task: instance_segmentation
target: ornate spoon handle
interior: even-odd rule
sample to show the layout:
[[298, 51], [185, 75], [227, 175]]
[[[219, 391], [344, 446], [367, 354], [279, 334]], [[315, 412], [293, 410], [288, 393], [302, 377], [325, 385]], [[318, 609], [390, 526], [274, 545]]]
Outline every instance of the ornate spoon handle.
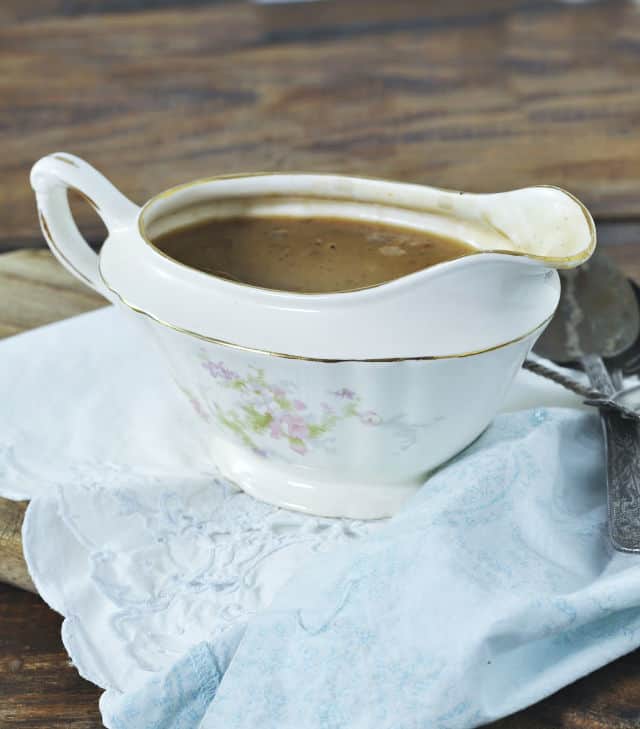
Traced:
[[[637, 423], [622, 417], [617, 412], [601, 410], [601, 420], [604, 432], [607, 467], [607, 492], [610, 536], [614, 547], [618, 550], [628, 552], [640, 552], [640, 433]], [[592, 386], [609, 396], [616, 392], [601, 357], [594, 355], [585, 355], [580, 359]]]
[[565, 375], [538, 362], [528, 359], [523, 362], [523, 368], [545, 378], [555, 382], [565, 388], [585, 398], [585, 404], [596, 406], [603, 410], [615, 411], [624, 417], [640, 422], [640, 412], [635, 411], [611, 399], [611, 395], [615, 390], [610, 393], [596, 387], [592, 381], [592, 387], [586, 386], [569, 376]]

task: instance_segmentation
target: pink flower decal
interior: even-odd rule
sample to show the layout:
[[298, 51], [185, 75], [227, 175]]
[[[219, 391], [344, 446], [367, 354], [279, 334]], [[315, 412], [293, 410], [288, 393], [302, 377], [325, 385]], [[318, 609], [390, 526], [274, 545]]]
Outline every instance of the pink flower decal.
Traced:
[[272, 438], [277, 439], [283, 435], [283, 431], [281, 427], [280, 419], [273, 419], [269, 425], [270, 434]]
[[214, 380], [218, 391], [226, 390], [230, 393], [221, 402], [216, 393], [209, 394], [209, 387], [206, 391], [207, 401], [190, 396], [192, 406], [201, 417], [208, 421], [214, 416], [221, 426], [256, 454], [265, 458], [280, 454], [284, 445], [300, 456], [307, 454], [316, 444], [331, 450], [339, 437], [337, 429], [342, 422], [352, 420], [366, 426], [379, 426], [383, 421], [376, 411], [361, 409], [362, 398], [348, 386], [327, 393], [329, 402], [321, 401], [313, 407], [299, 397], [298, 387], [295, 382], [280, 380], [276, 383], [268, 381], [264, 369], [252, 366], [240, 373], [231, 369], [222, 361], [214, 362], [209, 359], [206, 351], [201, 349], [201, 364]]
[[226, 367], [223, 362], [215, 363], [207, 360], [202, 363], [204, 368], [215, 378], [220, 378], [226, 381], [230, 381], [239, 378], [237, 374]]
[[280, 418], [286, 426], [286, 432], [289, 437], [299, 439], [306, 439], [309, 435], [309, 427], [302, 416], [290, 414], [286, 414]]

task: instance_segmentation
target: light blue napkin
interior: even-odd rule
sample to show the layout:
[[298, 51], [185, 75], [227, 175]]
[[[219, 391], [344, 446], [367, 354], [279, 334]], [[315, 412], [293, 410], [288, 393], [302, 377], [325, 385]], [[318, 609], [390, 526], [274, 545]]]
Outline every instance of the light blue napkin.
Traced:
[[358, 729], [459, 729], [478, 726], [527, 706], [640, 645], [640, 557], [612, 552], [607, 538], [602, 440], [597, 416], [570, 410], [548, 409], [501, 415], [477, 442], [431, 478], [400, 514], [370, 537], [317, 558], [289, 582], [270, 609], [215, 644], [201, 643], [166, 675], [154, 679], [138, 694], [121, 699], [110, 695], [100, 704], [109, 729]]

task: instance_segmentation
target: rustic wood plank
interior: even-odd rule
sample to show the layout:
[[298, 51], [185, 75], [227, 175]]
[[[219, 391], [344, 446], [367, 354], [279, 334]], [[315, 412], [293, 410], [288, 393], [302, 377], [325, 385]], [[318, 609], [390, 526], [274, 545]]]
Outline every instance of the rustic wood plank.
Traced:
[[194, 7], [224, 2], [236, 2], [240, 0], [31, 0], [27, 3], [22, 0], [3, 0], [0, 10], [0, 22], [12, 22], [59, 16], [64, 17], [71, 17], [85, 15], [124, 13], [144, 10], [149, 11], [160, 9], [173, 8], [187, 9]]
[[0, 581], [31, 591], [35, 592], [35, 588], [26, 568], [22, 549], [21, 534], [22, 523], [24, 518], [27, 502], [16, 502], [0, 498]]
[[[257, 6], [245, 3], [101, 15], [43, 18], [0, 26], [3, 154], [0, 164], [0, 190], [4, 203], [2, 240], [38, 238], [28, 177], [29, 166], [40, 155], [63, 148], [89, 158], [138, 203], [167, 186], [196, 177], [242, 170], [271, 169], [339, 170], [483, 191], [543, 182], [563, 185], [582, 197], [599, 216], [640, 216], [640, 137], [636, 133], [640, 111], [640, 14], [632, 3], [618, 2], [576, 4], [506, 0], [439, 0], [390, 3], [330, 0], [302, 5]], [[82, 220], [94, 238], [92, 217], [87, 211]]]
[[0, 259], [0, 338], [14, 334], [106, 305], [104, 298], [89, 289], [68, 273], [53, 257], [47, 250], [28, 250], [2, 255]]
[[47, 607], [38, 596], [6, 585], [0, 585], [0, 728], [7, 729], [98, 729], [102, 727], [97, 706], [100, 690], [80, 677], [68, 658], [60, 638], [61, 618]]

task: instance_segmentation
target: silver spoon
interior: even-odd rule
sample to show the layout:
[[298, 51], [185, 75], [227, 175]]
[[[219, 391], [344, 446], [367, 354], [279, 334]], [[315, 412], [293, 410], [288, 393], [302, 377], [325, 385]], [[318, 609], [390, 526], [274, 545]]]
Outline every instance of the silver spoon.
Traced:
[[561, 272], [562, 293], [556, 314], [534, 348], [537, 353], [559, 364], [571, 365], [579, 361], [584, 354], [597, 354], [606, 359], [619, 355], [632, 345], [640, 333], [640, 314], [632, 285], [620, 270], [601, 251], [597, 251], [589, 261], [578, 268]]
[[[620, 355], [634, 343], [640, 334], [640, 315], [637, 299], [632, 285], [621, 272], [605, 255], [597, 251], [589, 262], [576, 269], [561, 272], [562, 292], [556, 315], [534, 348], [537, 353], [559, 364], [579, 366], [588, 371], [581, 359], [585, 353], [593, 353], [608, 359]], [[588, 389], [574, 379], [531, 360], [526, 360], [523, 366], [530, 371], [554, 381], [584, 397], [587, 404], [618, 412], [628, 418], [640, 420], [640, 415], [603, 392], [596, 390], [593, 381]], [[617, 366], [612, 373], [615, 391], [622, 388], [622, 374]]]

